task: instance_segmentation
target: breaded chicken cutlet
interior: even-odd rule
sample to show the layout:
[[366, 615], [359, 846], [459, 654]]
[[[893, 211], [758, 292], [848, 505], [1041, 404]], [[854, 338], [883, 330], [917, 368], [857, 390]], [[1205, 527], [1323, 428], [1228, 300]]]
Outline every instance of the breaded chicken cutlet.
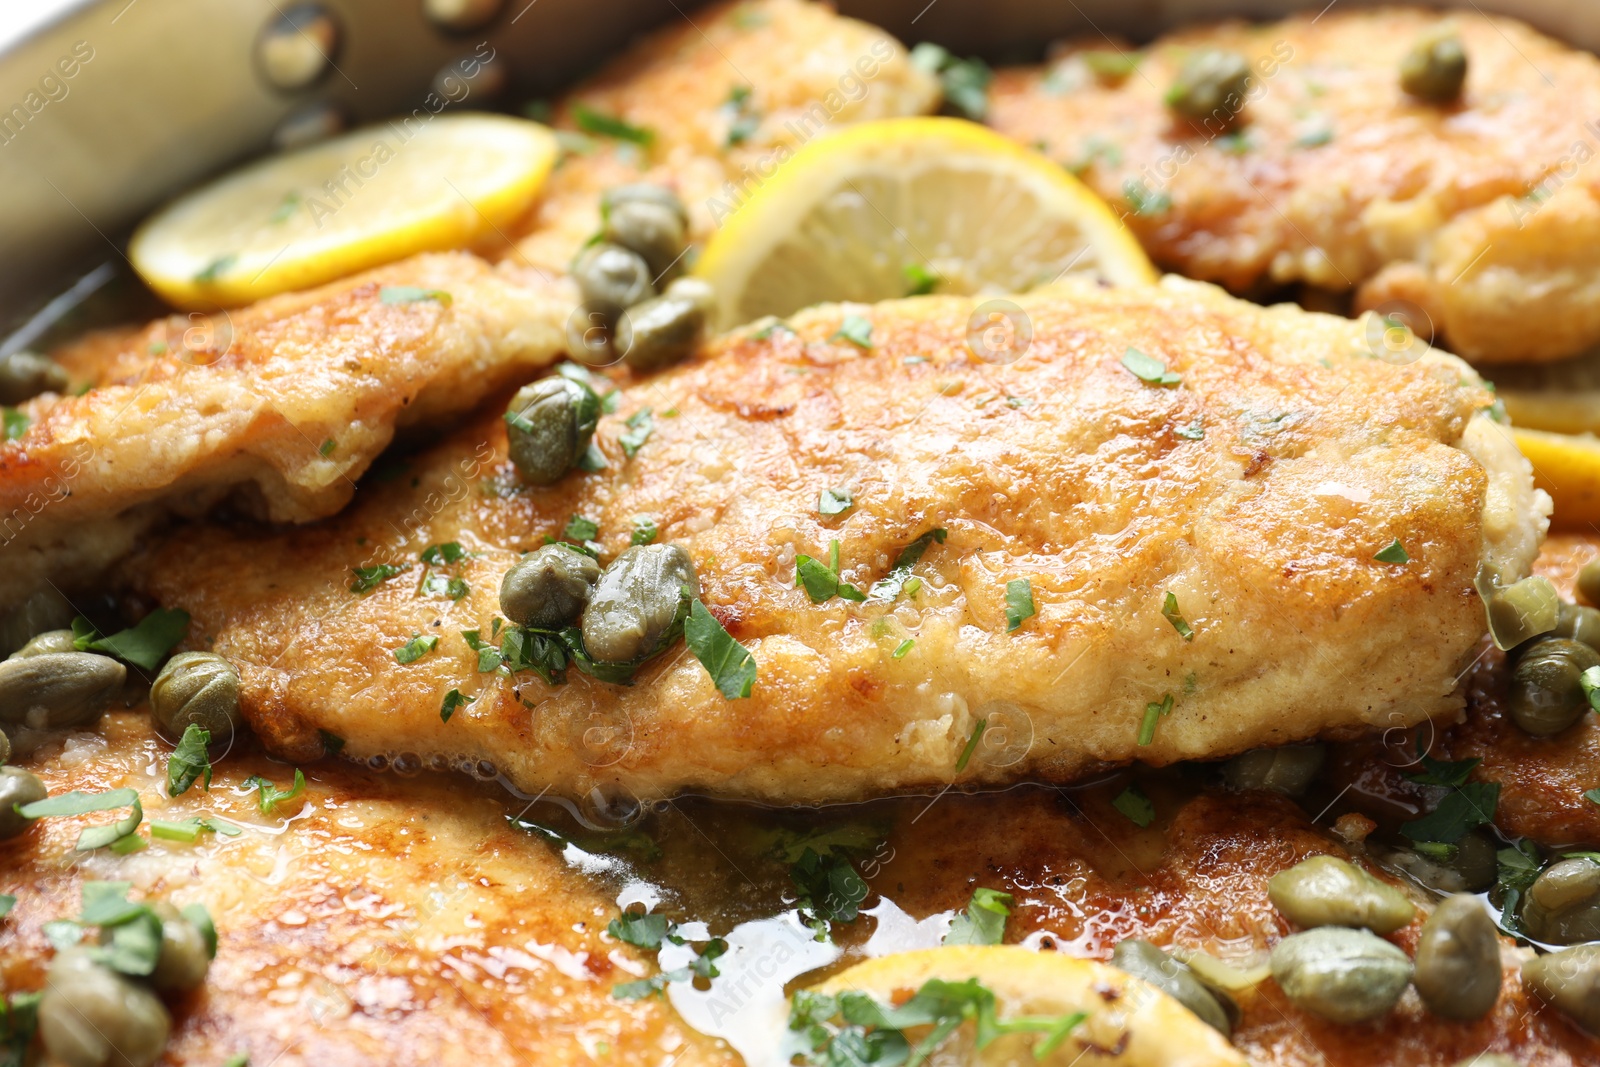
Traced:
[[[1422, 311], [1404, 316], [1419, 331], [1432, 327], [1450, 350], [1473, 362], [1536, 362], [1576, 355], [1600, 342], [1600, 173], [1586, 165], [1600, 150], [1600, 60], [1507, 18], [1468, 12], [1450, 16], [1417, 8], [1331, 9], [1259, 25], [1227, 22], [1180, 30], [1142, 49], [1097, 38], [1075, 42], [1044, 67], [1000, 71], [991, 88], [988, 121], [1008, 136], [1039, 147], [1071, 168], [1119, 210], [1159, 266], [1246, 292], [1293, 283], [1355, 293], [1357, 309], [1387, 308], [1402, 300]], [[1237, 121], [1190, 120], [1167, 107], [1167, 96], [1186, 61], [1209, 50], [1233, 53], [1251, 65], [1253, 79]], [[1469, 62], [1460, 98], [1436, 104], [1402, 89], [1401, 61], [1428, 34], [1457, 35]]]
[[[1472, 580], [1485, 563], [1512, 581], [1534, 560], [1549, 506], [1508, 437], [1485, 413], [1492, 398], [1466, 364], [1437, 352], [1402, 368], [1369, 357], [1353, 321], [1236, 301], [1211, 287], [1174, 280], [1143, 291], [1069, 285], [1018, 299], [1033, 327], [1033, 344], [1008, 366], [982, 361], [966, 343], [971, 299], [941, 298], [808, 310], [779, 328], [730, 336], [687, 365], [625, 383], [595, 438], [608, 466], [540, 490], [519, 481], [498, 416], [465, 431], [332, 523], [284, 536], [188, 530], [129, 566], [137, 589], [194, 617], [192, 636], [240, 668], [244, 713], [272, 749], [306, 759], [332, 733], [352, 757], [493, 764], [522, 788], [577, 795], [604, 781], [652, 798], [687, 791], [810, 803], [944, 784], [1067, 778], [1106, 763], [1207, 758], [1344, 729], [1408, 724], [1460, 708], [1456, 683], [1486, 626]], [[644, 519], [693, 558], [704, 603], [760, 665], [749, 699], [725, 699], [697, 660], [678, 648], [643, 667], [630, 687], [571, 672], [565, 685], [478, 671], [477, 642], [497, 634], [501, 578], [522, 553], [564, 536], [577, 517], [608, 562]], [[871, 595], [817, 602], [796, 584], [796, 554], [828, 561], [837, 541], [837, 579]], [[441, 568], [420, 558], [427, 545], [456, 542], [466, 556]], [[819, 514], [819, 493], [837, 488], [853, 500], [839, 515]], [[864, 346], [838, 334], [847, 313], [871, 323]], [[473, 700], [442, 722], [441, 705], [450, 690]], [[433, 639], [427, 654], [397, 663], [396, 649]], [[997, 728], [992, 751], [977, 746], [983, 721]], [[890, 573], [912, 545], [921, 558]]]

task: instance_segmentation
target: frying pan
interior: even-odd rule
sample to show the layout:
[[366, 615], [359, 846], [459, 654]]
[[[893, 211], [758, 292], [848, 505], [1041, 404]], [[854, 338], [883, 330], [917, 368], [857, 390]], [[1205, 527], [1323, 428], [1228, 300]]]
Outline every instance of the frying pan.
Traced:
[[[34, 0], [32, 9], [8, 15], [0, 37], [0, 326], [0, 356], [33, 343], [57, 312], [117, 278], [127, 231], [149, 210], [186, 187], [256, 154], [417, 107], [432, 87], [465, 106], [515, 104], [560, 90], [638, 34], [670, 21], [696, 18], [691, 0]], [[997, 61], [1037, 58], [1049, 41], [1063, 36], [1102, 33], [1145, 39], [1175, 25], [1227, 15], [1261, 18], [1363, 2], [1351, 0], [840, 0], [841, 11], [884, 27], [909, 43], [927, 39]], [[1437, 6], [1511, 14], [1582, 47], [1600, 49], [1600, 5], [1592, 0], [1462, 0]], [[452, 73], [455, 62], [488, 46], [496, 59], [469, 82]]]

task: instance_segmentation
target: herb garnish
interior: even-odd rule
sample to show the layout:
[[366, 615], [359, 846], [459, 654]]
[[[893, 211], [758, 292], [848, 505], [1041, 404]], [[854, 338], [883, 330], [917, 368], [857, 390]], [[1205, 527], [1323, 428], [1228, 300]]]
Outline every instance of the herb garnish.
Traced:
[[106, 637], [99, 637], [91, 624], [80, 616], [73, 620], [74, 646], [77, 650], [103, 652], [146, 670], [154, 670], [186, 634], [190, 621], [189, 613], [178, 609], [156, 608], [132, 627]]
[[46, 817], [72, 816], [125, 808], [130, 808], [130, 815], [114, 823], [86, 828], [80, 834], [74, 847], [76, 851], [88, 851], [109, 845], [118, 840], [134, 833], [143, 819], [143, 813], [137, 790], [130, 788], [121, 788], [98, 794], [75, 791], [56, 795], [15, 809], [19, 814], [30, 820]]
[[269, 815], [273, 813], [278, 804], [293, 800], [301, 796], [305, 787], [305, 779], [302, 771], [296, 767], [292, 787], [286, 791], [278, 789], [273, 782], [261, 776], [253, 775], [246, 779], [243, 784], [246, 789], [254, 788], [259, 791], [258, 806], [261, 813]]
[[1194, 636], [1194, 632], [1184, 618], [1180, 611], [1176, 595], [1169, 590], [1165, 595], [1162, 614], [1185, 641], [1192, 640]]
[[1137, 745], [1146, 746], [1153, 742], [1157, 725], [1160, 719], [1170, 714], [1174, 705], [1174, 697], [1169, 693], [1163, 696], [1161, 703], [1147, 703], [1138, 734]]
[[898, 660], [904, 657], [916, 643], [915, 639], [908, 638], [898, 644], [891, 654], [891, 658]]
[[599, 525], [597, 521], [575, 513], [566, 525], [563, 531], [563, 536], [569, 540], [582, 543], [596, 540], [600, 531]]
[[1130, 346], [1121, 358], [1120, 362], [1122, 366], [1142, 381], [1163, 386], [1174, 386], [1182, 381], [1180, 374], [1168, 371], [1166, 363]]
[[628, 429], [618, 437], [618, 442], [627, 458], [633, 458], [641, 447], [650, 437], [654, 428], [651, 407], [643, 407], [624, 421]]
[[1148, 795], [1136, 784], [1131, 784], [1112, 800], [1113, 807], [1142, 829], [1148, 827], [1155, 817], [1155, 807]]
[[432, 565], [445, 564], [453, 564], [467, 557], [467, 553], [458, 542], [453, 541], [442, 543], [430, 544], [419, 555], [421, 562]]
[[348, 587], [352, 593], [366, 594], [388, 579], [408, 569], [408, 565], [377, 564], [372, 566], [351, 568], [356, 580]]
[[630, 538], [630, 546], [648, 545], [654, 542], [659, 534], [658, 527], [654, 518], [650, 516], [636, 516]]
[[380, 300], [387, 305], [406, 304], [425, 301], [433, 301], [444, 307], [449, 307], [453, 301], [451, 296], [447, 291], [426, 289], [412, 286], [383, 286], [380, 290]]
[[846, 853], [835, 846], [822, 855], [808, 846], [790, 870], [790, 877], [799, 893], [797, 904], [802, 920], [816, 931], [818, 941], [825, 939], [830, 922], [853, 922], [859, 914], [859, 907], [868, 895], [868, 887]]
[[1494, 816], [1501, 787], [1498, 782], [1465, 782], [1451, 789], [1429, 815], [1400, 824], [1399, 831], [1413, 841], [1456, 843], [1469, 831], [1491, 822]]
[[457, 689], [453, 688], [446, 693], [442, 701], [440, 715], [442, 722], [448, 722], [458, 708], [475, 701], [476, 697], [466, 697]]
[[976, 722], [963, 749], [958, 758], [955, 769], [958, 774], [964, 772], [977, 746], [987, 727], [988, 719], [984, 717]]
[[1579, 682], [1581, 690], [1585, 695], [1592, 711], [1600, 712], [1600, 667], [1592, 667], [1587, 669], [1580, 675]]
[[986, 63], [977, 58], [957, 59], [946, 49], [930, 42], [922, 42], [913, 47], [909, 58], [915, 68], [938, 77], [947, 108], [960, 116], [973, 121], [982, 121], [987, 114], [988, 104], [987, 91], [993, 75]]
[[818, 512], [825, 517], [840, 514], [853, 507], [853, 495], [850, 490], [843, 488], [825, 488], [819, 493]]
[[179, 841], [189, 843], [196, 841], [201, 832], [221, 833], [225, 836], [238, 836], [243, 832], [240, 828], [228, 823], [206, 817], [192, 817], [186, 820], [178, 821], [151, 820], [150, 833], [152, 838]]
[[964, 914], [957, 916], [941, 943], [945, 945], [997, 945], [1002, 943], [1006, 923], [1014, 897], [1010, 894], [978, 886], [975, 890]]
[[[728, 946], [726, 940], [711, 937], [687, 966], [636, 981], [617, 984], [612, 991], [613, 998], [623, 1000], [638, 999], [659, 994], [670, 983], [689, 980], [696, 977], [710, 979], [721, 976], [714, 961], [726, 953]], [[645, 950], [658, 951], [666, 941], [679, 946], [687, 943], [677, 926], [658, 914], [625, 913], [619, 918], [611, 921], [607, 928], [608, 935]]]
[[737, 84], [732, 87], [727, 101], [721, 109], [728, 119], [729, 125], [725, 140], [725, 146], [732, 147], [741, 144], [753, 136], [759, 127], [762, 116], [750, 105], [751, 87], [743, 84]]
[[1141, 180], [1129, 178], [1125, 181], [1123, 187], [1124, 195], [1136, 215], [1144, 217], [1164, 214], [1172, 209], [1172, 201], [1169, 194], [1163, 190], [1151, 191]]
[[1019, 628], [1025, 620], [1035, 615], [1036, 610], [1032, 594], [1031, 583], [1027, 578], [1008, 581], [1006, 588], [1006, 602], [1007, 632], [1012, 632]]
[[1395, 539], [1391, 544], [1382, 549], [1373, 556], [1374, 561], [1392, 564], [1403, 564], [1411, 561], [1409, 556], [1399, 539]]
[[860, 315], [848, 314], [843, 319], [838, 329], [828, 340], [845, 340], [863, 349], [873, 348], [872, 336], [872, 324], [870, 320]]
[[237, 254], [225, 254], [213, 260], [193, 276], [193, 280], [196, 284], [207, 285], [215, 283], [223, 272], [229, 269], [237, 260]]
[[749, 697], [757, 675], [757, 664], [749, 650], [731, 637], [721, 624], [697, 598], [690, 605], [690, 613], [684, 624], [684, 635], [687, 646], [707, 671], [717, 688], [727, 700]]
[[392, 650], [395, 660], [402, 665], [407, 665], [420, 659], [432, 651], [437, 645], [439, 639], [437, 635], [426, 635], [414, 634], [405, 644]]
[[1511, 847], [1500, 849], [1496, 852], [1497, 867], [1497, 887], [1501, 890], [1502, 903], [1501, 926], [1509, 932], [1520, 935], [1522, 931], [1519, 916], [1519, 906], [1522, 898], [1538, 877], [1542, 865], [1537, 848], [1531, 840], [1524, 839]]
[[931, 294], [942, 279], [940, 275], [919, 264], [912, 263], [904, 266], [902, 271], [907, 283], [906, 297], [918, 296]]
[[902, 550], [887, 575], [873, 584], [869, 591], [869, 595], [876, 598], [894, 599], [902, 590], [913, 593], [911, 569], [919, 562], [929, 545], [935, 542], [943, 544], [948, 532], [943, 528], [936, 528], [922, 534]]
[[191, 723], [186, 728], [179, 742], [169, 758], [167, 769], [169, 794], [174, 797], [184, 794], [198, 779], [204, 778], [204, 790], [209, 791], [212, 778], [212, 769], [207, 749], [210, 741], [210, 731]]
[[643, 949], [654, 950], [659, 949], [668, 933], [669, 922], [665, 916], [658, 913], [650, 914], [626, 913], [609, 923], [606, 932], [616, 939]]
[[866, 600], [866, 595], [852, 585], [840, 579], [840, 541], [830, 540], [828, 564], [805, 554], [796, 554], [796, 582], [803, 587], [813, 603], [820, 604], [836, 596], [851, 601], [860, 602]]
[[650, 129], [633, 125], [618, 117], [603, 113], [580, 103], [573, 106], [573, 117], [579, 129], [587, 133], [626, 141], [648, 148], [653, 144], [656, 135]]
[[0, 407], [0, 420], [3, 420], [3, 439], [8, 441], [18, 439], [24, 435], [32, 423], [31, 417], [23, 411], [14, 408]]

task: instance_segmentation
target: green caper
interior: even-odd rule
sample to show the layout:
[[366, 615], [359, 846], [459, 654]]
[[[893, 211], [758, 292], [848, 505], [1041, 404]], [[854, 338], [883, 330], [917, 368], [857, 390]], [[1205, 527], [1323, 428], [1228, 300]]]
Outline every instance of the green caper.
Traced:
[[601, 242], [589, 247], [579, 254], [573, 265], [572, 274], [578, 285], [586, 309], [613, 319], [624, 310], [655, 295], [651, 271], [645, 259], [635, 252], [616, 244]]
[[1231, 1034], [1230, 1022], [1217, 997], [1185, 965], [1145, 939], [1134, 938], [1121, 941], [1115, 946], [1111, 960], [1112, 965], [1152, 985], [1171, 996], [1203, 1021], [1226, 1036]]
[[1600, 609], [1564, 602], [1560, 604], [1558, 624], [1550, 636], [1564, 637], [1579, 641], [1593, 648], [1600, 648]]
[[153, 721], [164, 733], [177, 738], [191, 724], [208, 730], [213, 742], [230, 738], [243, 721], [239, 700], [240, 676], [228, 659], [214, 653], [186, 652], [172, 657], [163, 667], [150, 687], [149, 705]]
[[162, 901], [153, 904], [152, 909], [161, 921], [162, 941], [155, 969], [150, 976], [151, 985], [163, 993], [183, 993], [197, 988], [204, 982], [211, 958], [210, 946], [201, 930], [169, 903]]
[[631, 203], [646, 203], [667, 208], [675, 213], [683, 227], [688, 226], [688, 215], [680, 198], [668, 187], [653, 183], [631, 183], [610, 187], [601, 193], [601, 213], [607, 217], [620, 206]]
[[1501, 986], [1502, 970], [1498, 932], [1479, 898], [1471, 893], [1461, 893], [1443, 899], [1422, 926], [1416, 950], [1413, 983], [1429, 1011], [1447, 1019], [1466, 1021], [1480, 1018], [1494, 1006]]
[[1187, 60], [1166, 95], [1166, 105], [1179, 114], [1195, 120], [1214, 119], [1227, 127], [1244, 106], [1252, 75], [1249, 63], [1243, 56], [1233, 52], [1213, 49], [1196, 53]]
[[1584, 564], [1577, 574], [1576, 584], [1578, 591], [1592, 605], [1600, 606], [1600, 555]]
[[1403, 893], [1345, 860], [1330, 855], [1319, 855], [1305, 860], [1293, 867], [1274, 875], [1268, 882], [1269, 899], [1284, 916], [1301, 927], [1346, 926], [1365, 927], [1380, 933], [1389, 933], [1410, 923], [1415, 915], [1415, 907]]
[[525, 480], [536, 485], [553, 485], [574, 466], [589, 447], [601, 410], [600, 400], [587, 385], [561, 376], [554, 376], [536, 381], [520, 389], [509, 404], [505, 418], [508, 425], [508, 449], [510, 457]]
[[0, 767], [0, 840], [18, 836], [29, 828], [34, 822], [16, 813], [16, 806], [25, 805], [46, 799], [48, 792], [41, 780], [32, 773], [17, 767]]
[[681, 360], [691, 353], [706, 324], [706, 307], [693, 298], [670, 293], [645, 301], [629, 309], [618, 320], [614, 344], [629, 367], [642, 371], [656, 370]]
[[0, 360], [0, 404], [15, 405], [46, 392], [65, 393], [70, 385], [66, 371], [52, 359], [32, 352], [18, 351]]
[[1489, 594], [1486, 603], [1490, 633], [1499, 649], [1508, 650], [1555, 629], [1560, 620], [1560, 599], [1553, 585], [1543, 577], [1536, 576], [1521, 580], [1508, 587], [1496, 589]]
[[684, 277], [675, 280], [667, 286], [664, 295], [687, 300], [701, 307], [708, 315], [715, 304], [715, 291], [710, 284], [702, 279], [693, 277]]
[[1426, 35], [1417, 41], [1401, 62], [1400, 73], [1401, 86], [1406, 93], [1433, 103], [1446, 103], [1456, 100], [1461, 94], [1467, 74], [1468, 61], [1460, 38], [1453, 33], [1437, 32]]
[[675, 638], [685, 614], [684, 590], [691, 598], [699, 596], [699, 583], [690, 557], [686, 549], [674, 544], [654, 544], [627, 548], [603, 571], [582, 616], [582, 637], [587, 653], [598, 661], [620, 663], [633, 661], [652, 654]]
[[1496, 847], [1478, 832], [1469, 832], [1451, 847], [1455, 850], [1443, 856], [1428, 855], [1408, 848], [1395, 849], [1384, 854], [1385, 865], [1402, 871], [1424, 887], [1442, 894], [1484, 891], [1495, 883], [1497, 875]]
[[1573, 725], [1588, 709], [1587, 697], [1579, 681], [1585, 670], [1600, 665], [1600, 654], [1586, 644], [1566, 638], [1545, 638], [1535, 642], [1523, 653], [1514, 670], [1508, 708], [1511, 718], [1526, 733], [1538, 737], [1555, 735]]
[[679, 212], [668, 206], [643, 200], [631, 200], [613, 206], [607, 215], [604, 233], [605, 240], [628, 249], [643, 257], [658, 285], [668, 272], [680, 270], [685, 250], [685, 226]]
[[1335, 1022], [1354, 1023], [1377, 1019], [1392, 1010], [1410, 981], [1413, 964], [1399, 948], [1369, 932], [1338, 927], [1323, 927], [1286, 937], [1273, 948], [1270, 959], [1272, 975], [1287, 997], [1300, 1008]]
[[0, 765], [9, 761], [12, 749], [10, 737], [0, 730]]
[[53, 587], [48, 586], [29, 596], [20, 604], [0, 616], [0, 651], [8, 655], [24, 646], [32, 638], [44, 632], [68, 626], [76, 612], [71, 603]]
[[1529, 888], [1521, 913], [1523, 926], [1531, 937], [1549, 944], [1573, 944], [1579, 942], [1600, 940], [1600, 864], [1587, 858], [1576, 857], [1561, 860], [1546, 868]]
[[557, 629], [569, 625], [581, 615], [602, 572], [598, 562], [587, 554], [561, 544], [550, 544], [537, 550], [514, 564], [505, 574], [499, 591], [501, 613], [518, 625], [547, 629]]
[[1537, 996], [1566, 1014], [1592, 1034], [1600, 1035], [1600, 944], [1584, 944], [1524, 961], [1522, 968], [1524, 983]]
[[109, 705], [126, 680], [126, 667], [109, 657], [76, 651], [38, 655], [0, 662], [0, 720], [22, 724], [34, 729], [57, 729], [84, 724], [98, 717]]
[[44, 632], [35, 636], [9, 657], [13, 659], [26, 658], [38, 655], [71, 652], [76, 651], [75, 643], [76, 635], [69, 629], [58, 629]]
[[1320, 745], [1291, 745], [1269, 749], [1260, 749], [1244, 753], [1229, 760], [1223, 766], [1224, 779], [1229, 787], [1236, 790], [1263, 789], [1291, 796], [1302, 796], [1320, 770], [1325, 760], [1325, 748]]
[[46, 986], [38, 1006], [38, 1027], [46, 1052], [66, 1067], [149, 1067], [161, 1055], [169, 1034], [172, 1019], [155, 993], [97, 963], [89, 949], [74, 947], [59, 951], [48, 969]]

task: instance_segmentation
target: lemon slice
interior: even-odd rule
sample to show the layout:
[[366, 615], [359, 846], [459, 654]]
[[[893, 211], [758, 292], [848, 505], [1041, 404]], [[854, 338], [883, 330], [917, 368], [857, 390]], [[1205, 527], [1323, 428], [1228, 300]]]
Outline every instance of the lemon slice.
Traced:
[[716, 287], [721, 325], [729, 326], [827, 301], [872, 302], [930, 291], [944, 293], [1019, 292], [1072, 273], [1097, 276], [1116, 284], [1146, 284], [1158, 275], [1136, 240], [1101, 199], [1055, 163], [977, 124], [950, 118], [906, 118], [863, 123], [812, 141], [763, 181], [756, 171], [748, 199], [714, 197], [707, 205], [720, 226], [707, 245], [695, 272]]
[[1600, 523], [1600, 439], [1588, 434], [1581, 436], [1518, 428], [1513, 428], [1513, 436], [1518, 446], [1533, 466], [1535, 486], [1549, 493], [1554, 503], [1552, 522], [1563, 526]]
[[[1092, 1062], [1101, 1067], [1244, 1067], [1245, 1058], [1217, 1032], [1165, 994], [1113, 967], [1052, 952], [1037, 952], [1017, 946], [954, 946], [888, 955], [850, 967], [807, 992], [836, 996], [848, 992], [863, 992], [885, 1006], [901, 1004], [931, 979], [959, 983], [974, 979], [994, 996], [994, 1017], [1002, 1024], [1024, 1022], [1031, 1029], [1002, 1034], [979, 1051], [975, 1021], [965, 1021], [944, 1040], [931, 1062], [989, 1067], [1085, 1063], [1085, 1048], [1093, 1045]], [[914, 1049], [932, 1030], [931, 1025], [905, 1029], [905, 1038]], [[1081, 1012], [1085, 1017], [1062, 1038], [1049, 1028]], [[1043, 1058], [1034, 1058], [1045, 1042]]]
[[129, 245], [130, 260], [146, 282], [167, 300], [181, 307], [237, 306], [282, 291], [305, 288], [422, 251], [459, 247], [521, 215], [538, 194], [559, 150], [553, 134], [540, 124], [498, 115], [441, 116], [409, 129], [399, 123], [367, 127], [299, 151], [273, 156], [234, 172], [173, 202], [143, 224]]

